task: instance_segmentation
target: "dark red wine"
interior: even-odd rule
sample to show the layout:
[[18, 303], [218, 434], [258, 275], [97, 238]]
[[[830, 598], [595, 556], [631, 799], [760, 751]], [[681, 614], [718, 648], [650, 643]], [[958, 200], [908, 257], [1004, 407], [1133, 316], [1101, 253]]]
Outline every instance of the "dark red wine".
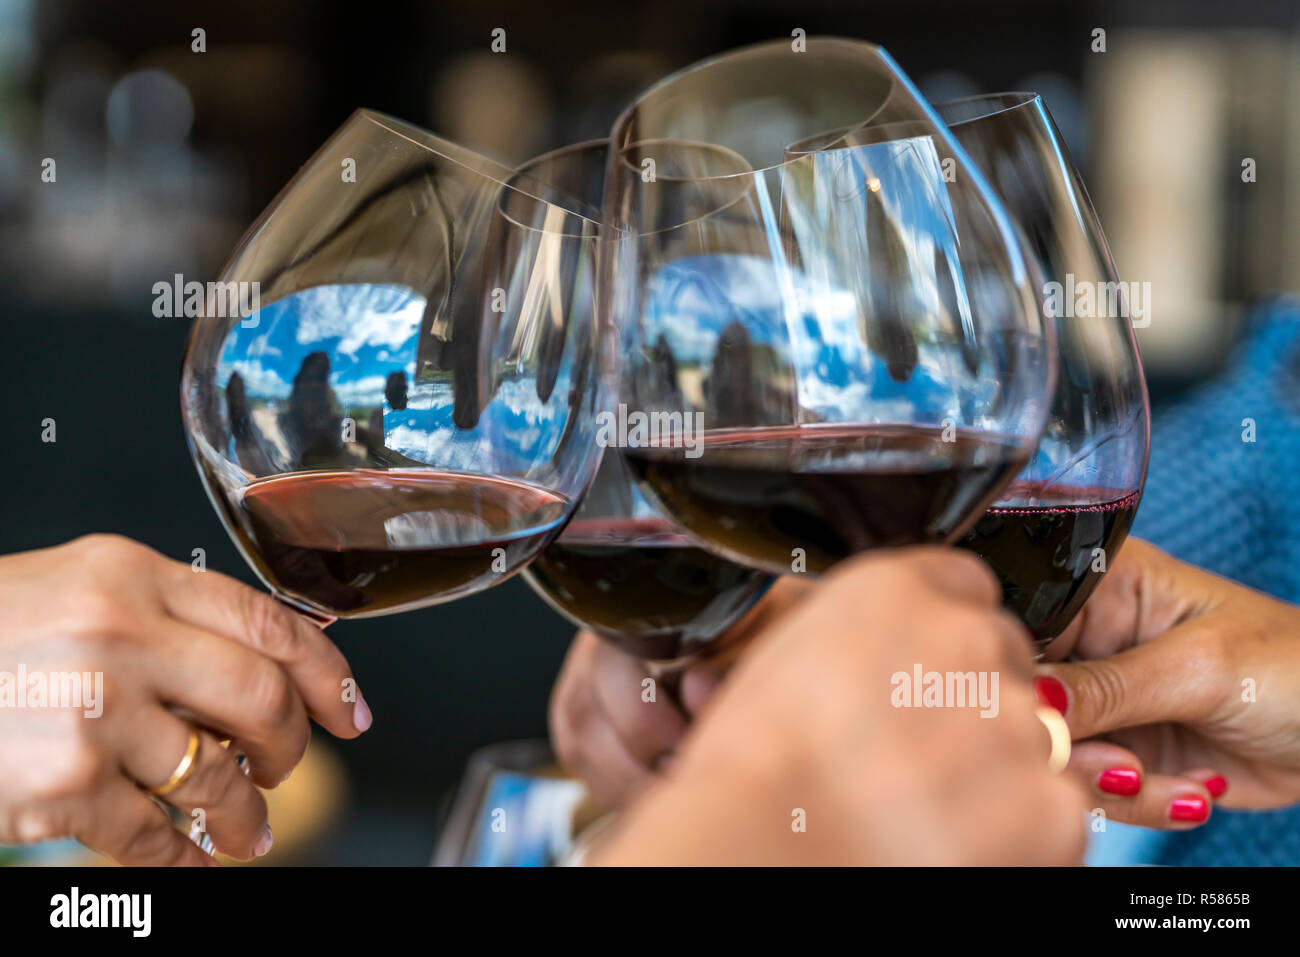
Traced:
[[544, 545], [566, 517], [567, 502], [564, 496], [537, 486], [503, 478], [426, 470], [293, 472], [248, 484], [230, 510], [231, 523], [248, 556], [274, 588], [341, 617], [360, 617], [414, 607], [474, 590], [505, 578]]
[[874, 548], [949, 540], [995, 496], [1004, 483], [1024, 466], [1028, 454], [1007, 438], [916, 427], [819, 425], [705, 432], [698, 458], [687, 457], [685, 447], [659, 447], [627, 450], [626, 458], [635, 475], [684, 529], [722, 553], [773, 572], [807, 571], [818, 574], [853, 553]]
[[732, 563], [705, 551], [662, 519], [596, 519], [576, 519], [526, 570], [528, 580], [558, 611], [637, 657], [663, 661], [682, 658], [705, 650], [752, 606], [770, 584], [773, 576]]
[[1055, 488], [1041, 491], [1029, 484], [1022, 489], [1011, 488], [1015, 496], [1033, 505], [991, 507], [958, 544], [980, 555], [1001, 579], [1005, 606], [1019, 615], [1039, 642], [1049, 641], [1063, 631], [1092, 593], [1126, 537], [1137, 508], [1140, 494], [1098, 490]]

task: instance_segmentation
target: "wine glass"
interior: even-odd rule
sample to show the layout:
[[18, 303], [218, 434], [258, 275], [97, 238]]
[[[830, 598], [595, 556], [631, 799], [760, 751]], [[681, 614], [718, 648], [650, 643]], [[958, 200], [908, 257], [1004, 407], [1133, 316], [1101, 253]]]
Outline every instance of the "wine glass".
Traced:
[[[399, 120], [363, 109], [354, 114], [286, 186], [240, 244], [191, 332], [182, 375], [182, 411], [190, 448], [205, 488], [240, 552], [277, 597], [320, 622], [395, 613], [463, 596], [503, 581], [543, 549], [567, 521], [596, 471], [595, 413], [604, 403], [605, 380], [595, 343], [594, 296], [599, 210], [561, 185], [509, 169]], [[221, 291], [251, 289], [249, 311], [223, 308]]]
[[619, 450], [608, 449], [595, 480], [568, 526], [524, 571], [523, 578], [554, 610], [629, 654], [646, 661], [660, 676], [672, 673], [702, 655], [718, 651], [720, 638], [756, 603], [774, 580], [770, 574], [732, 562], [704, 549], [647, 500], [636, 485]]
[[1145, 381], [1130, 318], [1132, 291], [1118, 280], [1104, 235], [1082, 180], [1044, 103], [1035, 93], [1008, 92], [968, 98], [939, 105], [936, 110], [988, 178], [1028, 240], [1027, 248], [1043, 272], [1045, 310], [1056, 326], [1059, 372], [1049, 417], [1035, 457], [960, 542], [983, 557], [1002, 580], [1005, 604], [1019, 615], [1042, 646], [1061, 633], [1091, 595], [1126, 538], [1140, 499], [1148, 462], [1149, 408]]
[[[586, 627], [624, 651], [644, 660], [663, 678], [693, 658], [716, 649], [716, 641], [759, 599], [773, 578], [707, 552], [649, 503], [633, 482], [617, 445], [617, 409], [608, 409], [597, 415], [609, 416], [610, 428], [597, 430], [596, 439], [604, 454], [595, 479], [564, 531], [522, 573], [526, 581], [550, 606], [580, 627]], [[593, 204], [601, 201], [609, 142], [603, 140], [577, 144], [545, 155], [521, 166], [519, 172], [535, 180], [552, 184]], [[715, 151], [703, 149], [704, 158], [714, 158]]]
[[[773, 573], [818, 572], [860, 550], [924, 542], [947, 542], [959, 537], [1030, 459], [1044, 423], [1055, 377], [1052, 331], [1041, 315], [1036, 265], [1023, 254], [1014, 228], [978, 170], [887, 53], [869, 43], [810, 37], [802, 50], [784, 42], [759, 45], [704, 62], [662, 81], [636, 100], [614, 125], [606, 188], [606, 318], [617, 325], [619, 401], [671, 425], [625, 451], [627, 463], [656, 504], [709, 549], [734, 561]], [[906, 121], [918, 127], [905, 141], [848, 143], [824, 132]]]

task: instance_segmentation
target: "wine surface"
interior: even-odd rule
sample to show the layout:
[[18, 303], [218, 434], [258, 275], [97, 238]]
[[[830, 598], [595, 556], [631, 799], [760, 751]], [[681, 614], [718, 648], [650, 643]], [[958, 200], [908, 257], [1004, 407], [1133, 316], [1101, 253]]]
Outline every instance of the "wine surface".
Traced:
[[342, 617], [359, 617], [416, 607], [463, 594], [503, 579], [535, 554], [566, 518], [567, 502], [564, 496], [534, 485], [503, 478], [426, 470], [352, 470], [290, 473], [259, 480], [243, 488], [237, 500], [227, 502], [231, 524], [246, 553], [274, 589]]
[[818, 426], [705, 431], [700, 456], [688, 459], [682, 447], [627, 449], [626, 460], [642, 485], [682, 527], [720, 553], [776, 573], [796, 571], [819, 573], [855, 552], [882, 547], [948, 541], [1024, 466], [1028, 454], [1005, 438], [949, 430], [891, 426]]
[[[1037, 504], [1025, 507], [991, 507], [958, 544], [980, 555], [1000, 578], [1005, 606], [1018, 614], [1039, 642], [1047, 642], [1063, 631], [1095, 589], [1127, 535], [1135, 515], [1140, 496], [1138, 492], [1125, 493], [1112, 490], [1059, 489], [1039, 490], [1027, 485], [1022, 497]], [[1070, 504], [1091, 499], [1098, 504]]]
[[526, 570], [525, 577], [559, 612], [639, 658], [662, 661], [680, 659], [704, 650], [755, 603], [773, 580], [768, 574], [733, 563], [705, 551], [662, 519], [592, 519], [576, 519]]

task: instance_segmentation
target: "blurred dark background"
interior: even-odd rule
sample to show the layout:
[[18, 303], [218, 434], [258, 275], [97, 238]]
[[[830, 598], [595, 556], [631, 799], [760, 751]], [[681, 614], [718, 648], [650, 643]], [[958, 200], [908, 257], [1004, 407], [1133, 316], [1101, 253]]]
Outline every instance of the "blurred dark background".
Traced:
[[[187, 563], [200, 546], [210, 567], [253, 582], [204, 497], [181, 435], [177, 392], [186, 321], [152, 316], [152, 285], [173, 277], [214, 279], [242, 231], [310, 154], [359, 105], [386, 111], [511, 162], [568, 142], [602, 136], [628, 97], [669, 70], [738, 45], [807, 31], [864, 38], [884, 45], [933, 101], [1010, 88], [1042, 92], [1090, 186], [1123, 278], [1154, 283], [1154, 320], [1140, 337], [1157, 404], [1213, 372], [1245, 308], [1260, 297], [1300, 289], [1300, 177], [1300, 114], [1300, 6], [1293, 0], [1051, 3], [1044, 0], [809, 0], [796, 4], [737, 0], [658, 0], [651, 4], [484, 2], [327, 3], [322, 0], [226, 0], [220, 3], [66, 0], [0, 0], [0, 310], [6, 335], [0, 351], [0, 553], [46, 546], [92, 531], [122, 532]], [[318, 743], [318, 790], [339, 795], [326, 809], [302, 810], [314, 828], [272, 859], [325, 863], [426, 863], [436, 836], [439, 809], [474, 749], [490, 742], [545, 735], [545, 702], [571, 630], [516, 579], [477, 597], [397, 618], [341, 623], [330, 630], [351, 660], [376, 717], [374, 728], [355, 743]], [[1243, 186], [1239, 168], [1247, 156], [1257, 162], [1257, 181]], [[57, 443], [40, 441], [44, 419], [57, 422]], [[506, 30], [506, 52], [490, 51], [495, 28]], [[42, 182], [44, 159], [55, 159], [56, 181]], [[1096, 28], [1105, 29], [1106, 53], [1092, 51]], [[205, 52], [193, 51], [195, 29], [204, 30]]]

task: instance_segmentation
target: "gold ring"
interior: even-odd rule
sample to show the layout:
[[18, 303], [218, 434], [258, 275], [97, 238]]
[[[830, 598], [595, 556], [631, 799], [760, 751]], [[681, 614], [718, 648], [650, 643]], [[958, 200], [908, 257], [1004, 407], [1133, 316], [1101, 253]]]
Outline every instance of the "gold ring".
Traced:
[[173, 792], [185, 782], [196, 767], [196, 759], [200, 743], [200, 736], [197, 730], [191, 729], [189, 741], [186, 752], [177, 765], [167, 782], [157, 787], [148, 788], [149, 793], [161, 797]]
[[1047, 730], [1051, 741], [1051, 752], [1048, 759], [1049, 771], [1060, 772], [1066, 768], [1071, 754], [1071, 735], [1065, 719], [1056, 709], [1048, 706], [1037, 706], [1036, 716]]

